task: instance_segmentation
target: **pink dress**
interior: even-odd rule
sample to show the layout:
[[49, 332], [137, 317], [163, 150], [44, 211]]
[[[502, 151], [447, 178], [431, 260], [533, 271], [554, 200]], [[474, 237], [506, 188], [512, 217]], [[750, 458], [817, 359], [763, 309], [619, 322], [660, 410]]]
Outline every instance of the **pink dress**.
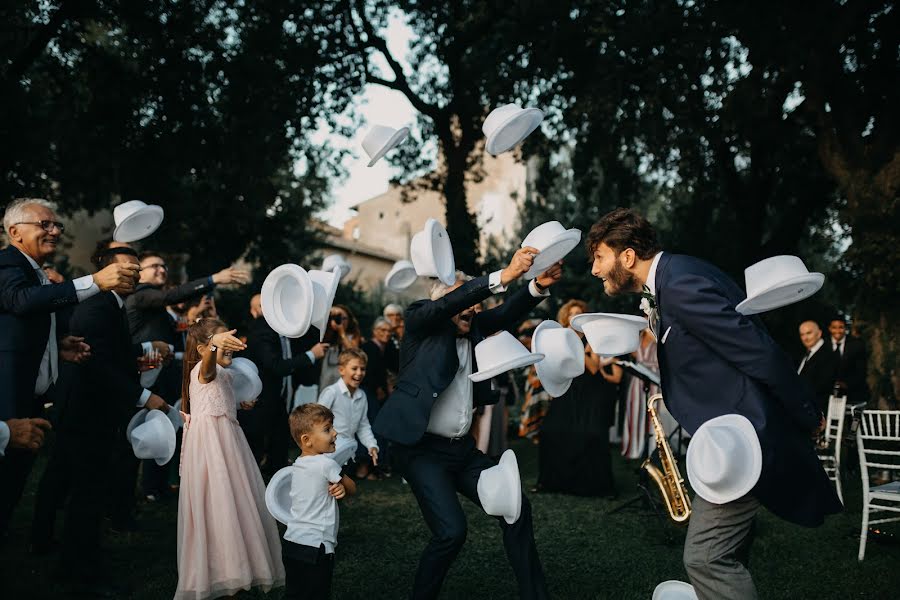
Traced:
[[174, 598], [198, 600], [229, 595], [258, 586], [265, 590], [284, 585], [285, 574], [281, 559], [281, 547], [276, 523], [267, 510], [265, 502], [265, 485], [250, 449], [236, 418], [236, 405], [231, 386], [231, 373], [217, 365], [217, 378], [208, 384], [199, 383], [199, 363], [191, 372], [190, 395], [190, 420], [184, 427], [178, 515], [178, 583]]

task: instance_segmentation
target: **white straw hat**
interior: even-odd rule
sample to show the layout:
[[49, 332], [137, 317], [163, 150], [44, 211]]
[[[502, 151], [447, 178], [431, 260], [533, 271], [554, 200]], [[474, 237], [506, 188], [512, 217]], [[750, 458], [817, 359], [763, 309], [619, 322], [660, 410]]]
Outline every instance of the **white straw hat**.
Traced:
[[291, 514], [290, 510], [292, 504], [290, 495], [292, 480], [292, 466], [280, 468], [273, 476], [266, 487], [265, 498], [267, 508], [272, 517], [281, 523], [286, 525], [290, 520]]
[[760, 477], [762, 466], [762, 455], [758, 436], [752, 424], [746, 417], [736, 414], [728, 414], [711, 419], [700, 426], [693, 435], [688, 448], [686, 461], [688, 478], [694, 491], [704, 499], [715, 504], [724, 504], [742, 497], [751, 491]]
[[154, 459], [158, 465], [164, 465], [171, 459], [174, 454], [176, 442], [175, 428], [163, 412], [159, 410], [151, 410], [145, 416], [144, 421], [130, 432], [130, 439], [135, 456], [140, 459]]
[[498, 465], [488, 468], [481, 472], [477, 484], [477, 493], [483, 509], [487, 514], [498, 517], [503, 517], [508, 524], [514, 524], [519, 518], [521, 513], [522, 495], [520, 476], [515, 453], [511, 449], [507, 449], [502, 455]]
[[408, 288], [414, 283], [418, 277], [413, 263], [407, 260], [400, 260], [395, 263], [385, 278], [385, 286], [392, 291], [402, 291]]
[[389, 151], [401, 143], [407, 136], [409, 132], [409, 127], [402, 127], [398, 130], [391, 127], [379, 125], [374, 125], [366, 135], [362, 142], [362, 147], [370, 159], [367, 166], [371, 167]]
[[487, 139], [486, 150], [493, 155], [498, 155], [511, 149], [521, 142], [540, 125], [544, 115], [540, 110], [532, 108], [523, 109], [517, 104], [512, 103], [494, 109], [483, 122], [482, 130]]
[[570, 326], [577, 331], [583, 331], [592, 350], [596, 353], [605, 357], [618, 356], [636, 351], [640, 344], [640, 332], [648, 326], [648, 320], [644, 317], [622, 314], [606, 313], [583, 313], [572, 318]]
[[533, 229], [525, 238], [521, 244], [522, 248], [529, 246], [541, 251], [534, 259], [533, 265], [525, 275], [526, 280], [539, 276], [554, 264], [562, 259], [577, 246], [581, 239], [581, 231], [573, 228], [566, 230], [559, 221], [549, 221]]
[[451, 286], [455, 283], [455, 262], [451, 242], [446, 230], [436, 219], [429, 218], [426, 223], [424, 229], [413, 236], [410, 246], [411, 259], [417, 275], [437, 278], [446, 285]]
[[340, 278], [339, 273], [313, 270], [308, 272], [310, 278], [312, 283], [314, 298], [311, 325], [316, 327], [320, 334], [320, 343], [324, 337], [330, 315], [330, 311], [333, 303]]
[[683, 581], [673, 580], [668, 580], [657, 585], [652, 596], [652, 600], [697, 600], [697, 595], [692, 585]]
[[163, 208], [157, 205], [149, 205], [139, 200], [131, 200], [118, 205], [113, 210], [114, 221], [116, 226], [113, 235], [113, 239], [118, 242], [128, 243], [138, 241], [149, 236], [157, 230], [164, 218]]
[[476, 345], [474, 350], [476, 361], [479, 371], [468, 376], [474, 382], [483, 381], [507, 371], [537, 363], [544, 358], [543, 354], [529, 352], [527, 348], [509, 332], [504, 330], [495, 335], [486, 338]]
[[306, 270], [298, 265], [286, 264], [276, 268], [266, 277], [261, 290], [261, 303], [265, 320], [276, 332], [290, 338], [299, 338], [307, 332], [311, 323], [314, 301], [314, 294], [311, 280]]
[[342, 256], [338, 254], [331, 254], [324, 258], [321, 270], [327, 272], [337, 272], [341, 280], [349, 274], [353, 266]]
[[745, 315], [752, 315], [780, 308], [803, 300], [811, 296], [821, 288], [824, 282], [824, 275], [820, 273], [810, 273], [799, 256], [781, 255], [765, 259], [745, 269], [745, 279], [747, 298], [736, 306], [736, 310]]
[[235, 400], [237, 404], [244, 402], [251, 402], [257, 400], [262, 390], [263, 385], [258, 374], [258, 369], [254, 362], [244, 357], [234, 357], [228, 371], [232, 374], [232, 387]]
[[544, 355], [544, 359], [536, 363], [537, 375], [544, 389], [552, 397], [562, 396], [569, 388], [573, 379], [581, 375], [585, 371], [584, 347], [580, 338], [572, 329], [562, 327], [558, 322], [551, 320], [545, 320], [538, 325], [532, 336], [532, 348], [534, 352]]

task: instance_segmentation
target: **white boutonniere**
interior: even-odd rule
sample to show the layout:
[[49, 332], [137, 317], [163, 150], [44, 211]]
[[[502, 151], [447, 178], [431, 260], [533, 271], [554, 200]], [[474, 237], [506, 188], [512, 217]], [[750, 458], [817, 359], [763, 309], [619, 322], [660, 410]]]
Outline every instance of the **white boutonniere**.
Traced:
[[644, 285], [641, 294], [640, 308], [645, 315], [650, 316], [651, 312], [657, 308], [655, 297], [651, 292], [648, 286]]

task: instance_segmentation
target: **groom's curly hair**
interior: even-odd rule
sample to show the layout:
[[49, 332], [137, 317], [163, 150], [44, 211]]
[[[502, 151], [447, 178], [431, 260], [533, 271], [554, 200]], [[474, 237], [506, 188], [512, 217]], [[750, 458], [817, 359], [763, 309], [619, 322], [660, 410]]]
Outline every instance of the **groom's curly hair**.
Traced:
[[661, 251], [655, 230], [647, 219], [630, 209], [619, 207], [605, 215], [596, 223], [592, 227], [587, 237], [586, 244], [588, 255], [592, 260], [595, 251], [600, 244], [604, 243], [615, 251], [617, 255], [627, 248], [632, 248], [639, 259], [646, 260], [651, 258]]

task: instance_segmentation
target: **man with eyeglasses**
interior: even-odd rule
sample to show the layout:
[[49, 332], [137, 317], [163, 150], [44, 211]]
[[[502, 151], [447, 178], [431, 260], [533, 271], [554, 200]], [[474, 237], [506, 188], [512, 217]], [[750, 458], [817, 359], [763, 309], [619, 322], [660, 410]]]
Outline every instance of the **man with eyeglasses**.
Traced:
[[59, 360], [84, 361], [90, 350], [81, 338], [69, 336], [57, 340], [56, 312], [76, 304], [102, 291], [130, 292], [134, 287], [138, 274], [133, 265], [113, 264], [91, 275], [60, 283], [52, 284], [42, 268], [45, 260], [55, 253], [65, 228], [56, 215], [52, 204], [43, 199], [17, 199], [7, 206], [3, 219], [9, 246], [0, 251], [0, 457], [0, 537], [5, 534], [11, 514], [21, 495], [37, 451], [43, 443], [45, 431], [51, 427], [48, 421], [39, 418], [45, 400], [51, 397], [59, 371]]

